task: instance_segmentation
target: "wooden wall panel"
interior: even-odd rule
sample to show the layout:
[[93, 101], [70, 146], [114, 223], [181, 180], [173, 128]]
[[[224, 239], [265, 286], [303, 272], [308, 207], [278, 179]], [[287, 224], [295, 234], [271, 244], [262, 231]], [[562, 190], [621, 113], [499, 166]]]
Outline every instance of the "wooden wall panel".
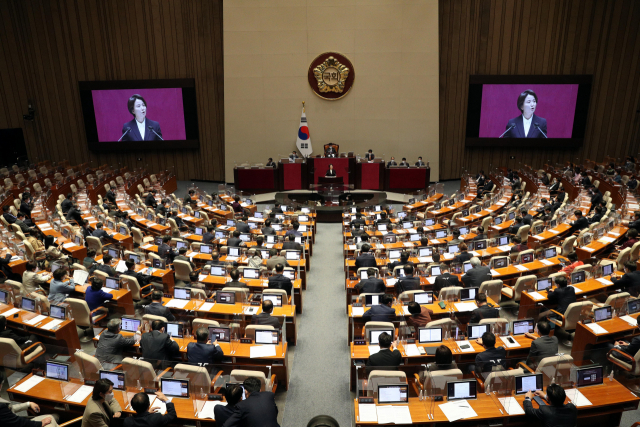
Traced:
[[[84, 163], [122, 165], [133, 169], [145, 166], [151, 171], [174, 168], [178, 179], [224, 180], [224, 119], [222, 33], [222, 0], [152, 0], [146, 1], [102, 0], [4, 0], [0, 5], [0, 128], [23, 127], [30, 159], [69, 160], [71, 164]], [[194, 78], [196, 82], [200, 136], [200, 148], [195, 150], [113, 153], [91, 153], [87, 147], [79, 96], [78, 81], [140, 79], [168, 79], [173, 78]], [[28, 99], [34, 100], [37, 119], [33, 122], [24, 122]]]
[[[622, 157], [640, 150], [638, 110], [640, 106], [640, 2], [633, 0], [540, 0], [535, 2], [522, 0], [439, 0], [440, 63], [440, 179], [457, 179], [463, 167], [472, 172], [494, 166], [518, 167], [521, 163], [537, 167], [548, 161], [563, 162], [567, 160], [600, 159], [607, 155]], [[585, 142], [578, 150], [554, 150], [487, 148], [466, 149], [464, 144], [469, 75], [476, 74], [548, 74], [552, 75], [583, 74], [593, 75], [592, 93]]]

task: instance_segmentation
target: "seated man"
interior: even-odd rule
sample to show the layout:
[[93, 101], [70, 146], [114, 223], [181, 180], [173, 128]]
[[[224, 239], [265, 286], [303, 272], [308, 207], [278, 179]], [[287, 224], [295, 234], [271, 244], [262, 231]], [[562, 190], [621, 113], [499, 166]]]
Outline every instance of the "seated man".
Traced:
[[203, 238], [202, 243], [204, 244], [208, 244], [212, 243], [213, 240], [215, 240], [215, 228], [210, 225], [206, 227], [207, 231], [203, 234]]
[[162, 238], [162, 244], [158, 248], [158, 255], [160, 258], [167, 259], [169, 263], [172, 262], [174, 257], [177, 255], [172, 248], [171, 243], [172, 237], [169, 235], [164, 235]]
[[294, 220], [291, 224], [292, 228], [286, 231], [285, 236], [293, 235], [297, 237], [299, 237], [303, 236], [303, 233], [299, 231], [298, 232], [300, 225], [297, 221]]
[[187, 359], [190, 364], [209, 364], [218, 363], [224, 356], [223, 352], [217, 341], [212, 343], [209, 339], [209, 332], [207, 328], [202, 327], [197, 329], [195, 333], [196, 343], [190, 342], [187, 347]]
[[269, 277], [268, 286], [269, 289], [281, 289], [286, 291], [288, 296], [291, 296], [293, 292], [293, 285], [291, 279], [283, 275], [284, 269], [284, 264], [277, 264], [275, 267], [275, 275]]
[[175, 321], [175, 316], [171, 312], [169, 308], [162, 305], [163, 292], [159, 290], [154, 290], [152, 294], [152, 302], [144, 308], [145, 314], [148, 314], [165, 317], [169, 321]]
[[18, 330], [10, 329], [6, 327], [7, 323], [7, 319], [4, 315], [0, 315], [0, 338], [5, 338], [14, 340], [19, 347], [23, 350], [29, 347], [38, 342], [37, 337], [33, 334], [28, 334], [24, 332]]
[[240, 234], [241, 234], [238, 230], [234, 230], [231, 237], [227, 239], [227, 246], [230, 247], [244, 247], [245, 245], [244, 240], [243, 242], [240, 238]]
[[360, 236], [361, 241], [356, 244], [356, 248], [360, 251], [365, 244], [369, 244], [369, 235], [365, 233]]
[[629, 342], [622, 340], [616, 341], [613, 347], [628, 355], [628, 356], [635, 357], [636, 353], [640, 350], [640, 336], [636, 336]]
[[474, 309], [472, 313], [470, 318], [469, 323], [479, 323], [481, 319], [486, 319], [499, 318], [499, 310], [490, 306], [487, 301], [487, 297], [485, 293], [477, 293], [475, 300], [478, 308]]
[[5, 205], [4, 207], [3, 205], [3, 216], [4, 218], [10, 225], [15, 223], [17, 219], [17, 217], [11, 213], [9, 205]]
[[96, 229], [93, 231], [92, 236], [95, 237], [99, 238], [102, 240], [104, 238], [113, 237], [107, 233], [103, 228], [103, 223], [99, 221], [96, 225]]
[[511, 234], [516, 234], [520, 228], [521, 228], [525, 225], [522, 217], [518, 215], [518, 216], [515, 217], [515, 220], [513, 224], [509, 227], [508, 232]]
[[177, 261], [181, 261], [188, 262], [192, 269], [193, 270], [195, 270], [195, 264], [186, 256], [187, 250], [188, 252], [187, 247], [182, 247], [178, 250], [178, 254], [179, 255], [174, 258], [174, 262]]
[[522, 243], [522, 240], [520, 236], [515, 235], [511, 237], [511, 242], [515, 245], [511, 247], [510, 254], [516, 254], [523, 251], [528, 250], [528, 247], [526, 243]]
[[155, 198], [156, 190], [150, 190], [145, 199], [145, 205], [150, 207], [155, 208], [157, 205], [156, 199]]
[[229, 273], [231, 279], [232, 280], [226, 283], [226, 287], [247, 288], [249, 286], [245, 283], [240, 281], [240, 273], [238, 269], [234, 267]]
[[483, 281], [491, 280], [492, 276], [490, 272], [490, 268], [487, 266], [483, 266], [481, 260], [476, 257], [472, 257], [470, 261], [472, 268], [465, 273], [461, 278], [462, 282], [463, 282], [465, 287], [480, 287]]
[[579, 260], [576, 252], [572, 251], [566, 256], [570, 262], [570, 264], [564, 267], [561, 271], [569, 275], [572, 273], [575, 268], [585, 264], [580, 260]]
[[160, 320], [154, 320], [151, 324], [151, 332], [142, 334], [140, 345], [141, 352], [144, 359], [155, 362], [155, 366], [166, 368], [168, 364], [174, 357], [179, 355], [180, 347], [165, 331], [165, 323]]
[[[553, 280], [557, 286], [554, 290], [548, 291], [548, 304], [552, 305], [557, 304], [555, 311], [564, 314], [566, 311], [569, 305], [577, 301], [574, 287], [568, 285], [567, 277], [559, 276], [561, 277], [555, 277]], [[564, 340], [563, 344], [570, 345], [571, 334], [566, 331], [562, 328], [555, 328], [554, 335], [560, 340]], [[556, 316], [549, 310], [539, 313], [539, 319], [541, 320], [551, 316]]]
[[393, 297], [389, 294], [385, 294], [380, 297], [378, 305], [374, 305], [368, 310], [364, 313], [362, 317], [365, 322], [370, 321], [391, 321], [395, 318], [396, 314], [395, 310], [391, 306], [393, 301]]
[[104, 292], [102, 289], [104, 283], [102, 279], [98, 277], [93, 277], [91, 280], [91, 285], [86, 288], [85, 295], [85, 300], [91, 312], [99, 307], [106, 307], [106, 301], [114, 299], [114, 294]]
[[458, 246], [460, 253], [456, 255], [453, 262], [462, 264], [463, 263], [470, 260], [473, 256], [473, 255], [468, 252], [468, 247], [466, 243], [462, 242]]
[[96, 250], [91, 248], [87, 250], [87, 255], [83, 260], [83, 266], [92, 273], [96, 262], [95, 258], [96, 254]]
[[629, 261], [624, 264], [624, 274], [621, 278], [613, 277], [611, 280], [618, 286], [622, 287], [623, 290], [629, 292], [633, 297], [638, 297], [640, 293], [640, 271], [637, 271], [637, 266], [635, 261]]
[[138, 283], [141, 288], [149, 284], [151, 280], [151, 277], [135, 271], [135, 263], [130, 260], [125, 260], [126, 271], [122, 274], [134, 277], [138, 282]]
[[414, 327], [417, 331], [417, 328], [421, 327], [425, 327], [427, 323], [431, 322], [431, 316], [434, 312], [430, 309], [422, 306], [416, 302], [414, 300], [408, 304], [408, 310], [411, 316], [405, 319], [408, 325]]
[[[550, 384], [547, 388], [546, 396], [542, 391], [529, 392], [525, 395], [525, 399], [523, 405], [527, 417], [535, 420], [541, 425], [545, 427], [572, 427], [577, 425], [577, 407], [572, 403], [564, 403], [566, 399], [566, 394], [563, 388], [557, 384]], [[539, 406], [538, 410], [534, 408], [531, 401], [534, 395], [541, 397], [550, 403], [550, 405]]]
[[243, 215], [241, 219], [242, 220], [237, 221], [236, 226], [236, 230], [240, 232], [241, 233], [250, 233], [251, 231], [250, 227], [248, 223], [248, 217], [247, 215]]
[[265, 235], [276, 235], [276, 232], [271, 225], [272, 223], [271, 219], [266, 219], [264, 222], [264, 226], [261, 230], [262, 234]]
[[546, 357], [550, 357], [555, 356], [558, 352], [558, 338], [554, 336], [550, 336], [551, 328], [550, 322], [546, 320], [540, 320], [537, 325], [539, 338], [535, 338], [533, 334], [528, 333], [524, 334], [529, 338], [534, 339], [531, 343], [531, 347], [526, 360], [526, 364], [533, 367], [537, 366], [540, 360], [544, 359]]
[[359, 293], [384, 293], [386, 288], [384, 283], [382, 279], [376, 278], [376, 270], [372, 267], [367, 268], [367, 279], [362, 279], [359, 283], [355, 285], [354, 289]]
[[583, 216], [583, 212], [579, 210], [575, 210], [574, 213], [576, 219], [575, 221], [571, 223], [571, 227], [569, 233], [569, 234], [573, 234], [575, 232], [589, 227], [589, 222], [587, 218]]
[[148, 394], [140, 392], [134, 395], [130, 402], [131, 407], [136, 413], [134, 416], [125, 418], [124, 423], [124, 427], [163, 427], [173, 423], [177, 419], [177, 415], [174, 404], [161, 392], [159, 391], [155, 393], [158, 399], [165, 403], [167, 413], [163, 415], [155, 410], [150, 411], [150, 402]]
[[420, 278], [413, 275], [414, 269], [412, 265], [407, 264], [403, 268], [405, 276], [400, 278], [396, 284], [396, 291], [398, 296], [403, 292], [407, 291], [416, 290], [421, 290]]
[[291, 235], [288, 235], [288, 240], [283, 243], [282, 249], [285, 250], [297, 250], [301, 252], [302, 252], [303, 248], [301, 244], [300, 244], [295, 241], [296, 236], [293, 235], [293, 234], [289, 234]]
[[52, 427], [57, 427], [58, 425], [53, 415], [42, 415], [29, 419], [26, 417], [19, 416], [16, 414], [30, 409], [34, 412], [38, 413], [40, 411], [40, 407], [35, 403], [31, 402], [16, 404], [12, 404], [3, 399], [0, 402], [0, 417], [3, 421], [2, 425], [8, 427], [43, 427], [47, 426]]
[[355, 259], [355, 264], [356, 272], [359, 268], [370, 267], [377, 267], [377, 263], [374, 255], [370, 253], [370, 244], [364, 244], [361, 249], [360, 255]]
[[[189, 273], [189, 283], [185, 286], [183, 287], [199, 289], [205, 290], [205, 285], [199, 281], [199, 274], [197, 271], [193, 271]], [[176, 287], [180, 287], [177, 282], [175, 286]]]
[[451, 244], [459, 244], [463, 242], [462, 238], [461, 240], [460, 237], [460, 232], [458, 228], [454, 228], [452, 231], [452, 240], [448, 243]]
[[114, 318], [107, 323], [107, 330], [101, 334], [96, 348], [95, 357], [102, 363], [110, 363], [117, 364], [122, 362], [124, 349], [131, 350], [135, 343], [140, 341], [141, 337], [141, 330], [142, 324], [135, 333], [135, 337], [126, 337], [120, 334], [121, 327], [121, 323], [120, 319]]
[[433, 290], [435, 296], [438, 296], [441, 290], [446, 287], [459, 286], [463, 286], [463, 284], [459, 281], [458, 276], [450, 273], [449, 270], [449, 266], [446, 264], [440, 264], [441, 275], [437, 276], [434, 281]]
[[101, 271], [107, 274], [111, 277], [116, 277], [117, 275], [116, 271], [115, 270], [110, 264], [114, 258], [110, 255], [108, 254], [104, 254], [102, 260], [103, 260], [103, 264], [96, 264], [95, 267], [94, 271], [96, 270]]
[[252, 316], [251, 324], [258, 325], [265, 325], [272, 326], [276, 329], [280, 329], [281, 327], [279, 320], [275, 317], [270, 314], [273, 312], [273, 302], [269, 300], [262, 300], [262, 313]]
[[235, 410], [225, 423], [223, 427], [251, 427], [255, 426], [266, 427], [279, 427], [277, 420], [278, 410], [275, 400], [274, 395], [271, 391], [261, 391], [261, 384], [259, 379], [254, 377], [250, 377], [243, 380], [243, 385], [245, 392], [245, 399], [237, 403]]
[[225, 389], [225, 397], [226, 405], [216, 405], [214, 408], [214, 416], [216, 421], [216, 425], [223, 426], [228, 419], [236, 411], [236, 406], [242, 399], [244, 392], [241, 386], [233, 384], [229, 384]]
[[289, 266], [288, 262], [284, 256], [282, 256], [278, 250], [272, 247], [269, 251], [269, 258], [267, 261], [267, 270], [271, 271], [275, 269], [277, 264], [281, 264], [284, 266]]
[[475, 369], [472, 364], [471, 370], [477, 372], [482, 373], [485, 378], [491, 373], [494, 367], [499, 367], [506, 368], [506, 350], [502, 346], [495, 348], [496, 338], [494, 334], [490, 332], [485, 332], [482, 337], [476, 340], [477, 343], [485, 348], [485, 350], [477, 355], [475, 359]]
[[409, 261], [410, 253], [407, 251], [403, 250], [400, 255], [400, 259], [388, 264], [388, 269], [390, 273], [393, 273], [394, 269], [401, 266], [409, 265], [413, 266], [414, 264], [415, 263]]
[[378, 341], [380, 349], [377, 353], [370, 355], [366, 363], [366, 367], [398, 367], [402, 361], [402, 356], [399, 350], [393, 346], [392, 340], [393, 340], [392, 336], [385, 332], [384, 332], [378, 336]]

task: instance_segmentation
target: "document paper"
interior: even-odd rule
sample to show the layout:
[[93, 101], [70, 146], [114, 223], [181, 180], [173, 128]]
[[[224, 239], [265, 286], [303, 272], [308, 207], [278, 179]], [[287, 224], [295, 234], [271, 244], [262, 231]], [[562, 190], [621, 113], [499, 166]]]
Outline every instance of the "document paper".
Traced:
[[386, 405], [384, 406], [377, 406], [377, 412], [378, 424], [388, 424], [392, 423], [397, 424], [412, 424], [412, 419], [410, 414], [409, 405], [398, 406], [390, 405]]
[[596, 334], [603, 334], [608, 333], [608, 331], [596, 323], [592, 323], [585, 325], [590, 329]]
[[66, 399], [67, 401], [76, 403], [80, 403], [84, 401], [93, 391], [94, 386], [88, 386], [84, 385], [80, 387], [73, 393], [73, 394]]
[[215, 401], [208, 401], [207, 400], [198, 414], [198, 418], [201, 419], [209, 418], [215, 420], [214, 410], [215, 406], [220, 405], [227, 405], [227, 402]]
[[250, 358], [254, 358], [269, 357], [276, 356], [276, 350], [275, 345], [259, 345], [257, 346], [252, 346], [250, 349]]
[[17, 391], [25, 393], [38, 384], [42, 381], [44, 380], [44, 378], [39, 376], [34, 375], [30, 378], [14, 388], [15, 391]]
[[565, 391], [566, 395], [576, 407], [586, 406], [590, 406], [593, 404], [577, 389], [570, 389]]
[[439, 405], [439, 407], [445, 415], [450, 422], [456, 421], [462, 419], [476, 417], [477, 414], [466, 400], [460, 400], [458, 401], [454, 401]]
[[359, 422], [377, 422], [378, 420], [377, 415], [376, 404], [358, 404], [359, 414]]
[[506, 412], [510, 415], [521, 415], [525, 414], [524, 409], [520, 405], [517, 400], [513, 397], [509, 397], [505, 398], [500, 398], [498, 399], [504, 408]]

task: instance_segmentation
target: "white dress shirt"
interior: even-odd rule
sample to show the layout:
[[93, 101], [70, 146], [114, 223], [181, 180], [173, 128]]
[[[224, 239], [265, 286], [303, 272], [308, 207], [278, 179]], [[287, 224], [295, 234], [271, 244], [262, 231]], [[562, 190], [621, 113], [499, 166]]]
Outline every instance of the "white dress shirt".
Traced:
[[146, 121], [146, 117], [145, 119], [141, 124], [136, 118], [136, 123], [142, 139], [143, 140], [145, 139], [145, 135], [146, 125], [145, 127]]
[[532, 116], [528, 120], [523, 114], [523, 124], [525, 137], [527, 137], [531, 126], [532, 120]]

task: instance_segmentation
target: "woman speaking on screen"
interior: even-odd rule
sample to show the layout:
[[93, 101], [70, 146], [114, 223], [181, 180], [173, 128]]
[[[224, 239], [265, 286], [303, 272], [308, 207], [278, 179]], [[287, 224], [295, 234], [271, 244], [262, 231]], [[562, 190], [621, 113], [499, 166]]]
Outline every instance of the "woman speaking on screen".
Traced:
[[155, 121], [146, 118], [146, 114], [147, 104], [143, 97], [137, 94], [133, 94], [128, 101], [128, 110], [135, 118], [123, 125], [121, 141], [144, 141], [163, 140], [159, 123]]
[[546, 119], [539, 117], [534, 114], [537, 106], [538, 98], [533, 90], [528, 89], [522, 92], [518, 98], [517, 107], [523, 113], [515, 118], [509, 120], [506, 129], [507, 129], [503, 136], [513, 138], [547, 138], [547, 123]]

